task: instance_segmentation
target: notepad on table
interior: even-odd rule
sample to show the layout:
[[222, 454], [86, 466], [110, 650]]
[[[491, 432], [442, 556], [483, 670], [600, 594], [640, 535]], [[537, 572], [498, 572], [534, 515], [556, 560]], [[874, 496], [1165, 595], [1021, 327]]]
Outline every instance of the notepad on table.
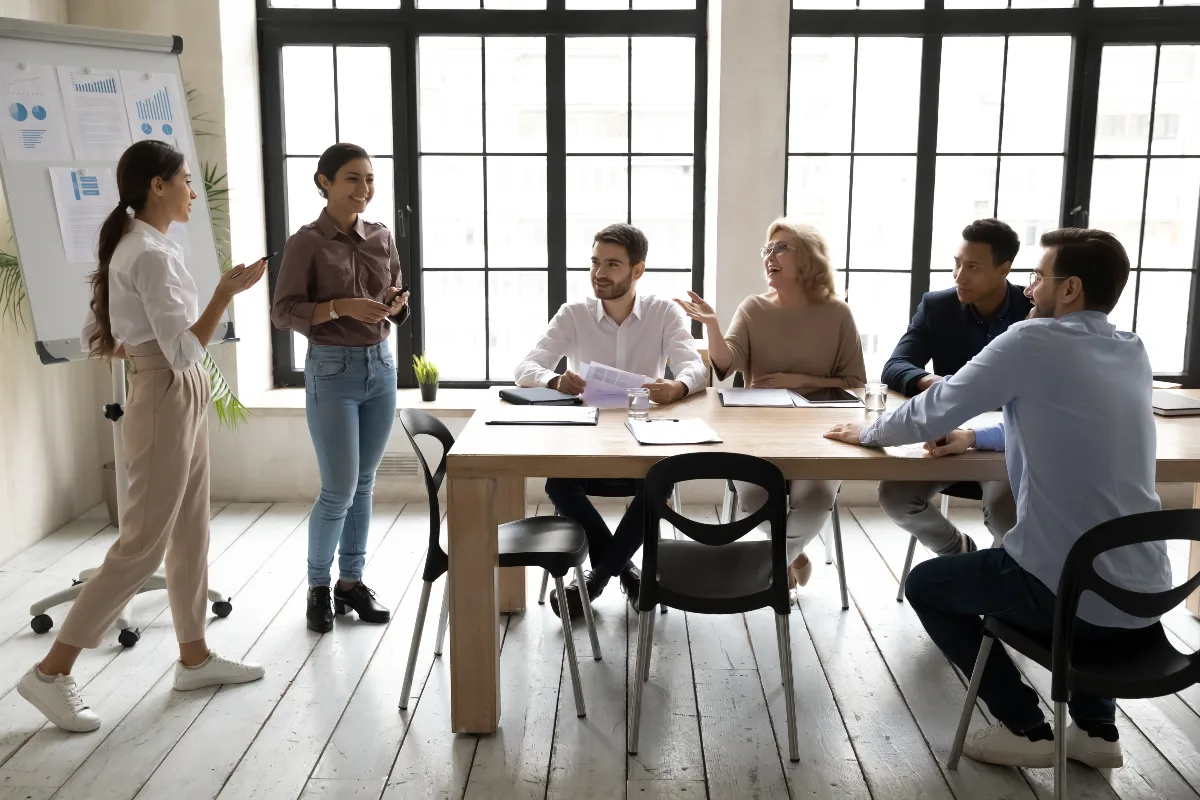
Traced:
[[571, 406], [517, 405], [519, 406], [498, 406], [488, 411], [487, 425], [548, 425], [571, 426], [595, 426], [598, 421], [598, 410], [594, 408]]
[[1161, 416], [1189, 416], [1200, 415], [1200, 402], [1188, 396], [1172, 392], [1155, 390], [1152, 394], [1152, 404], [1154, 413]]
[[794, 404], [791, 393], [785, 389], [758, 389], [736, 388], [723, 388], [718, 391], [723, 407], [778, 407], [793, 408]]
[[645, 420], [627, 420], [626, 427], [639, 443], [645, 445], [676, 445], [718, 443], [723, 440], [701, 419], [667, 419], [651, 417]]

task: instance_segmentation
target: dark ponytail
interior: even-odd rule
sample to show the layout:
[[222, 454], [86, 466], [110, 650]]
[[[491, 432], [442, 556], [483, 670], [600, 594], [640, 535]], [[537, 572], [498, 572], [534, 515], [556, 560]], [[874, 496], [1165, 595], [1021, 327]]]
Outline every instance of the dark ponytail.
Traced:
[[88, 339], [91, 356], [109, 358], [116, 352], [117, 344], [112, 334], [109, 304], [109, 264], [118, 245], [128, 228], [131, 208], [136, 214], [144, 209], [152, 180], [158, 176], [164, 181], [172, 180], [184, 164], [184, 155], [169, 144], [156, 140], [144, 140], [135, 143], [125, 151], [118, 162], [116, 178], [120, 201], [101, 226], [98, 247], [98, 267], [91, 275], [92, 299], [90, 305], [96, 321], [95, 329]]

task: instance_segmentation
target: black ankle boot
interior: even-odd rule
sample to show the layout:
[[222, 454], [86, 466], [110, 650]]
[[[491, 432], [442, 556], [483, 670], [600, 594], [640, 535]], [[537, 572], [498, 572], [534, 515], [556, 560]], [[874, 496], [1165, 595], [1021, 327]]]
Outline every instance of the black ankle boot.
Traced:
[[375, 592], [360, 582], [347, 590], [341, 589], [340, 584], [334, 589], [333, 596], [336, 613], [340, 615], [347, 613], [348, 609], [354, 610], [362, 622], [381, 624], [389, 622], [390, 618], [390, 610], [375, 600]]
[[307, 608], [307, 626], [309, 630], [319, 633], [325, 633], [331, 631], [333, 627], [333, 611], [331, 605], [331, 589], [327, 586], [310, 587]]

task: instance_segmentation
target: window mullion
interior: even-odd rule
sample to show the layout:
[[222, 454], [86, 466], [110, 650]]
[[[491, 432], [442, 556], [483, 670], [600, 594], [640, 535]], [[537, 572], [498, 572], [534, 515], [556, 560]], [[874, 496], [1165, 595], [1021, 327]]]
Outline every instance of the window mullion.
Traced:
[[910, 291], [910, 314], [914, 313], [922, 297], [929, 290], [931, 259], [936, 163], [938, 116], [939, 110], [942, 37], [936, 34], [927, 34], [922, 41], [922, 58], [916, 175], [914, 190], [913, 240]]
[[565, 133], [565, 37], [561, 35], [546, 36], [546, 136], [547, 158], [547, 319], [551, 318], [566, 301], [568, 255], [566, 251], [566, 166]]

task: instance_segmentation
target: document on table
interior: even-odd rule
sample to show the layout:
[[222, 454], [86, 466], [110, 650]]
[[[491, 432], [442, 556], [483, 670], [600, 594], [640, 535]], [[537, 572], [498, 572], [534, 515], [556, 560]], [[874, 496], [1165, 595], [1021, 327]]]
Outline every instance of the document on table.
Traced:
[[117, 161], [131, 143], [128, 118], [118, 73], [112, 70], [59, 66], [58, 70], [59, 82], [65, 107], [70, 137], [77, 159]]
[[757, 389], [735, 388], [721, 388], [719, 392], [722, 405], [726, 407], [781, 407], [790, 408], [794, 407], [792, 394], [787, 389]]
[[598, 410], [594, 408], [574, 406], [500, 405], [487, 411], [486, 425], [550, 425], [573, 426], [595, 426], [598, 422]]
[[120, 74], [129, 133], [134, 141], [156, 139], [170, 144], [183, 152], [194, 162], [187, 147], [182, 118], [187, 112], [187, 108], [181, 97], [177, 79], [173, 74], [127, 70], [122, 70]]
[[624, 371], [606, 365], [590, 362], [586, 362], [580, 365], [580, 375], [586, 383], [583, 398], [588, 405], [597, 408], [627, 408], [627, 393], [629, 389], [639, 388], [648, 383], [655, 383], [655, 378]]
[[8, 161], [59, 160], [70, 160], [71, 154], [66, 122], [53, 67], [46, 65], [0, 62], [0, 108], [4, 109], [0, 117], [0, 136]]
[[89, 263], [97, 261], [97, 250], [100, 227], [118, 203], [118, 194], [112, 170], [108, 168], [82, 169], [63, 167], [50, 167], [49, 171], [67, 263]]
[[645, 445], [676, 445], [718, 443], [723, 441], [707, 423], [698, 418], [682, 419], [668, 419], [651, 417], [644, 420], [626, 420], [626, 427], [639, 443]]

